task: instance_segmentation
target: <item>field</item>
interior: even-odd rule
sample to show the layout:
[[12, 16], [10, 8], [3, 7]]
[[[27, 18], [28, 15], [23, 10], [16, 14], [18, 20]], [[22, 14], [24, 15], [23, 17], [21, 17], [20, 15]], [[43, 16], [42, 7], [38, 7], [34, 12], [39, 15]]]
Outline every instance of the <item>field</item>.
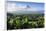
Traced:
[[8, 30], [15, 29], [25, 29], [38, 28], [44, 28], [44, 14], [26, 14], [20, 15], [16, 15], [9, 13], [7, 13], [7, 28]]

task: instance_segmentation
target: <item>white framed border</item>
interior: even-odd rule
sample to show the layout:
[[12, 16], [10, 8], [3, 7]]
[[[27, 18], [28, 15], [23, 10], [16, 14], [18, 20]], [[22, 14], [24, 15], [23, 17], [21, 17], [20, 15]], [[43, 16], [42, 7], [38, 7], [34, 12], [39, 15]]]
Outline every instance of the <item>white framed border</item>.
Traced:
[[[7, 0], [0, 0], [0, 31], [6, 31], [6, 14], [5, 5], [5, 1]], [[14, 30], [8, 30], [11, 31], [46, 31], [46, 4], [45, 5], [44, 7], [45, 11], [45, 17], [44, 15], [45, 21], [45, 28], [41, 28], [35, 29], [26, 29]], [[40, 2], [38, 1], [42, 2], [40, 3], [45, 2], [46, 3], [46, 0], [36, 0], [36, 2]], [[30, 0], [20, 0], [21, 1], [26, 1], [30, 2]], [[35, 2], [35, 0], [31, 0], [33, 2]], [[18, 1], [18, 0], [17, 0], [17, 1]]]

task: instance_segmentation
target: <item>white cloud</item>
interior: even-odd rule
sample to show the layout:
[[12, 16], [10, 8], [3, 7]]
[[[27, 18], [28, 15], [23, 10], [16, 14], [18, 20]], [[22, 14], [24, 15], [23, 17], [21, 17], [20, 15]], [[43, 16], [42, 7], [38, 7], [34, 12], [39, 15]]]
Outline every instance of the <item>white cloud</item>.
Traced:
[[10, 1], [20, 1], [31, 2], [39, 2], [43, 3], [45, 1], [43, 0], [7, 0]]
[[41, 8], [39, 9], [34, 7], [28, 8], [25, 6], [16, 6], [16, 4], [14, 3], [10, 4], [12, 3], [8, 3], [7, 10], [7, 12], [10, 12], [19, 10], [23, 10], [26, 11], [24, 10], [30, 11], [34, 11], [41, 10]]

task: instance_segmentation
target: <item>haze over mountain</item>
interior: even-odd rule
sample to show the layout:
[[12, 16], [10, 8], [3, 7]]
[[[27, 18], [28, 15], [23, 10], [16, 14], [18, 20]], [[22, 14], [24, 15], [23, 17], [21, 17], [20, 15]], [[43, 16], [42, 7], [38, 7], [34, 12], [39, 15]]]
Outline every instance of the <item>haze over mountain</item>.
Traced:
[[24, 14], [43, 14], [44, 12], [44, 3], [40, 3], [28, 2], [20, 2], [12, 1], [8, 1], [7, 12], [10, 13], [19, 15]]
[[28, 14], [44, 14], [44, 11], [39, 10], [41, 11], [18, 11], [20, 10], [16, 11], [8, 12], [16, 15]]

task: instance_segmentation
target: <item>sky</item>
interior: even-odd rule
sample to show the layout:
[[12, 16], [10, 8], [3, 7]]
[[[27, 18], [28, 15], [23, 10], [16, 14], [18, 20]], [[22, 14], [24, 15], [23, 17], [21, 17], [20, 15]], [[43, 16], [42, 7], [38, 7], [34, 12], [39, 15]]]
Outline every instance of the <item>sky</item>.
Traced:
[[6, 0], [9, 1], [20, 1], [31, 2], [36, 2], [43, 3], [45, 1], [43, 0]]
[[[11, 12], [12, 11], [22, 10], [25, 11], [39, 11], [42, 10], [40, 11], [44, 10], [44, 3], [40, 3], [32, 2], [18, 2], [12, 1], [8, 1], [7, 11]], [[28, 4], [28, 8], [27, 6]]]
[[[35, 3], [27, 2], [29, 3], [22, 2], [24, 3], [16, 3], [16, 6], [21, 7], [29, 8], [35, 11], [36, 10], [44, 10], [44, 4], [42, 3]], [[27, 7], [28, 4], [29, 7]]]

